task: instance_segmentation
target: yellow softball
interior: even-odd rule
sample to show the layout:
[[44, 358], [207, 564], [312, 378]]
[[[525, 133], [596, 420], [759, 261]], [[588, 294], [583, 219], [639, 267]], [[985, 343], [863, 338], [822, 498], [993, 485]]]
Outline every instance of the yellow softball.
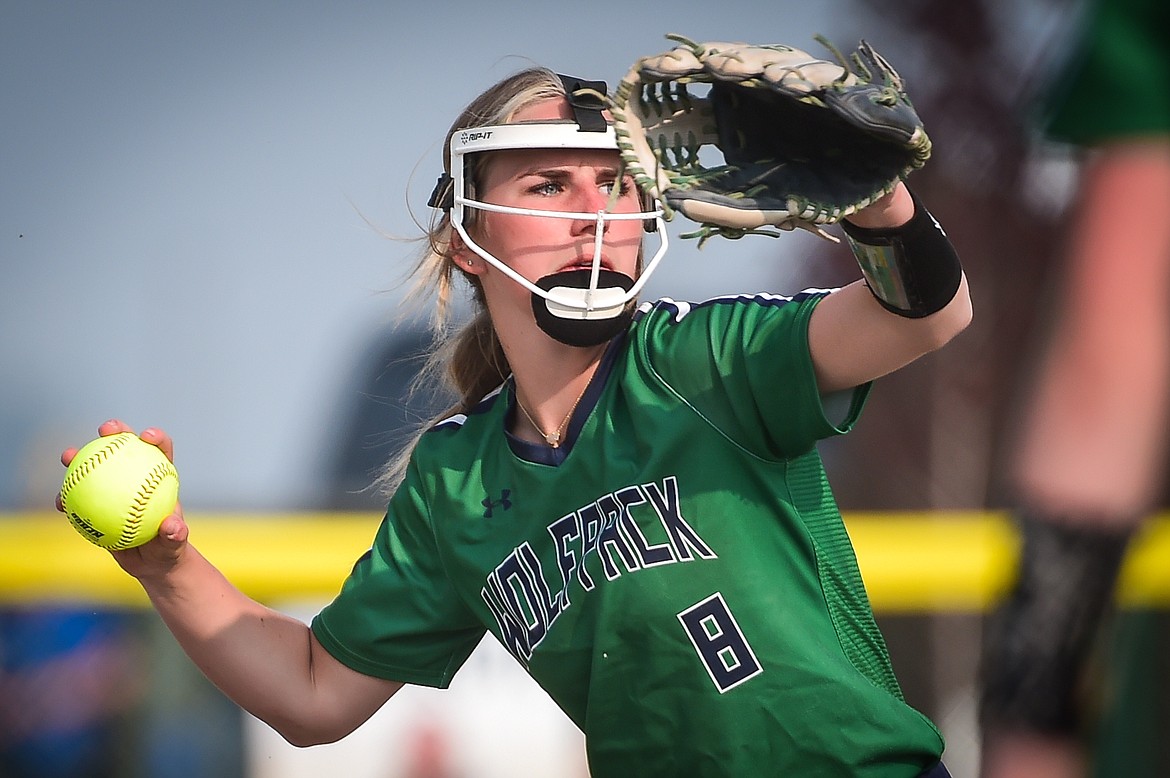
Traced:
[[60, 494], [62, 506], [69, 520], [80, 535], [96, 545], [111, 550], [121, 550], [144, 544], [154, 537], [162, 520], [174, 511], [178, 499], [179, 481], [177, 471], [159, 448], [143, 441], [136, 434], [126, 432], [97, 438], [80, 449], [67, 468]]

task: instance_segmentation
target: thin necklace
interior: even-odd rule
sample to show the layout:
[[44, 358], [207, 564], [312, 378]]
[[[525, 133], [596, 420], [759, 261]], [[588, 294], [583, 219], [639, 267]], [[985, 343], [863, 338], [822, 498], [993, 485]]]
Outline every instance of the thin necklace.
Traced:
[[554, 431], [546, 433], [535, 420], [521, 402], [517, 391], [515, 397], [517, 406], [536, 430], [544, 439], [548, 446], [554, 448], [559, 448], [563, 435], [572, 416], [589, 387], [588, 380], [585, 386], [572, 405], [565, 417]]

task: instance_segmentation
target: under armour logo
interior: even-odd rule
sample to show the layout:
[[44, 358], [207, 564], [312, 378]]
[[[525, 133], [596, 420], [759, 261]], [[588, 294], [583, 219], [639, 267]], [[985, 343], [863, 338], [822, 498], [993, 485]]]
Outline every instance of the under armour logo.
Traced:
[[489, 494], [481, 503], [485, 509], [483, 517], [488, 519], [492, 518], [494, 509], [498, 507], [507, 510], [512, 507], [512, 503], [509, 497], [510, 493], [510, 489], [503, 489], [498, 500], [492, 500]]

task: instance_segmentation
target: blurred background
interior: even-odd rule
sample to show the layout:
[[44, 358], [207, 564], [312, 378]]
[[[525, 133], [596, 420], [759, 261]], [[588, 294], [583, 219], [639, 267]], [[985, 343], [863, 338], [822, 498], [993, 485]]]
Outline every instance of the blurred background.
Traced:
[[[667, 31], [702, 40], [785, 42], [819, 53], [818, 32], [848, 50], [863, 36], [898, 67], [935, 143], [935, 157], [912, 181], [964, 256], [977, 309], [976, 323], [948, 348], [879, 383], [859, 429], [822, 450], [845, 512], [985, 510], [1003, 503], [998, 458], [1011, 431], [1014, 400], [1022, 379], [1074, 171], [1066, 155], [1034, 143], [1028, 107], [1068, 32], [1074, 6], [1062, 0], [903, 0], [677, 2], [671, 6], [599, 0], [585, 4], [341, 2], [212, 1], [197, 3], [0, 1], [0, 435], [0, 518], [48, 511], [62, 474], [58, 453], [91, 438], [107, 417], [166, 428], [175, 438], [187, 514], [353, 511], [377, 524], [384, 499], [367, 488], [378, 467], [437, 401], [405, 396], [429, 307], [412, 314], [401, 285], [412, 265], [445, 130], [467, 101], [499, 78], [532, 63], [615, 84], [636, 57], [668, 48]], [[149, 611], [25, 599], [0, 605], [0, 776], [300, 776], [335, 770], [350, 776], [584, 775], [580, 736], [501, 651], [485, 644], [446, 693], [412, 689], [342, 745], [297, 751], [236, 710], [199, 676]], [[955, 778], [975, 776], [979, 750], [972, 695], [982, 613], [878, 611], [908, 698], [942, 725]], [[801, 234], [694, 245], [676, 240], [645, 295], [696, 299], [730, 292], [789, 291], [848, 282], [858, 273], [847, 250]], [[1162, 677], [1163, 615], [1130, 613], [1128, 666], [1148, 682], [1121, 715], [1119, 752], [1138, 753], [1153, 775], [1167, 775], [1165, 756], [1139, 729], [1165, 706], [1148, 679]], [[322, 602], [290, 601], [276, 604], [309, 619]]]

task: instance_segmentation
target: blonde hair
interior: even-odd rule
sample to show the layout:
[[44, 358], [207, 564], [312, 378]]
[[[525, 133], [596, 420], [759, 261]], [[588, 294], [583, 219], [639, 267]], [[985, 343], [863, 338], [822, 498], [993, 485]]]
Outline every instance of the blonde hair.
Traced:
[[[449, 212], [436, 209], [426, 230], [426, 246], [412, 273], [411, 299], [435, 296], [437, 303], [432, 319], [433, 346], [412, 384], [412, 393], [425, 386], [443, 385], [457, 397], [455, 404], [422, 424], [401, 451], [397, 452], [375, 484], [384, 493], [392, 492], [401, 482], [414, 447], [423, 434], [436, 423], [455, 414], [468, 412], [484, 396], [503, 382], [511, 370], [489, 315], [478, 278], [461, 270], [457, 265], [451, 251], [453, 232]], [[451, 169], [449, 142], [455, 132], [476, 127], [510, 123], [519, 111], [533, 104], [566, 95], [564, 86], [558, 74], [545, 68], [533, 67], [507, 77], [486, 90], [469, 104], [451, 126], [443, 142], [443, 166], [448, 174]], [[449, 326], [451, 306], [459, 278], [470, 284], [473, 309], [471, 321], [454, 331]], [[473, 193], [481, 178], [486, 154], [478, 154], [464, 159], [469, 191]], [[476, 211], [471, 211], [465, 225], [470, 230], [474, 225]]]

